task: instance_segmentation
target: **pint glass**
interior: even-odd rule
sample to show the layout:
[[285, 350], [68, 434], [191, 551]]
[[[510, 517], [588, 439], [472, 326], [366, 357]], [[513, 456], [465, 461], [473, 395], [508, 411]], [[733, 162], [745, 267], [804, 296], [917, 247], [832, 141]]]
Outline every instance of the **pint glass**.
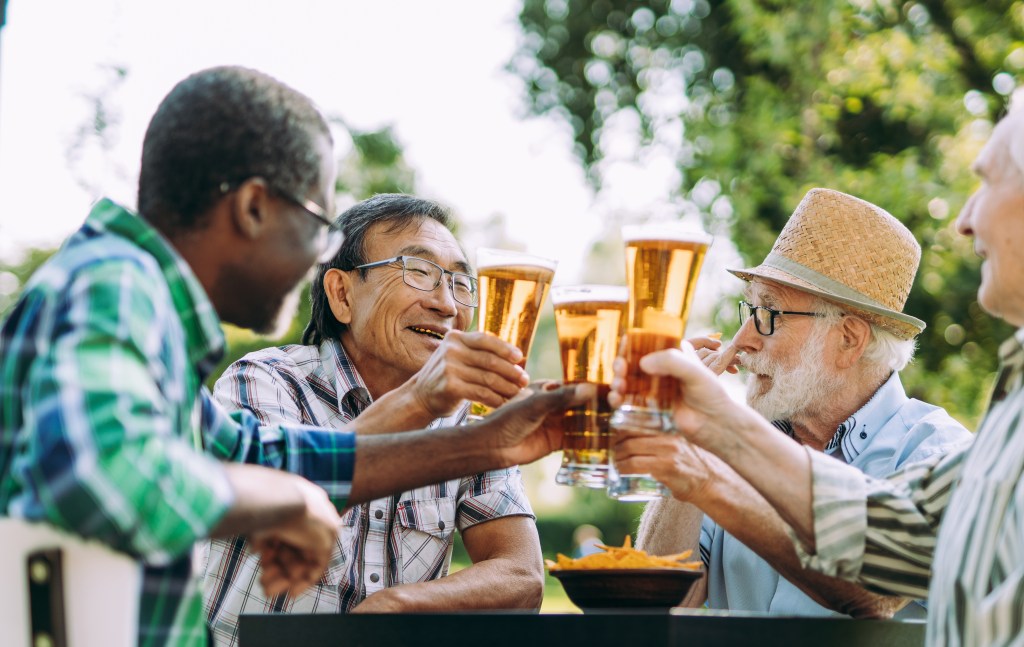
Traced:
[[563, 460], [555, 481], [561, 484], [600, 488], [607, 487], [607, 479], [610, 437], [609, 422], [611, 412], [607, 399], [612, 376], [612, 364], [616, 357], [625, 322], [628, 293], [624, 286], [582, 285], [552, 288], [552, 295], [565, 383], [590, 383], [597, 387], [595, 396], [590, 402], [568, 409], [563, 415]]
[[[625, 336], [620, 350], [627, 363], [626, 386], [622, 405], [613, 413], [610, 423], [611, 429], [639, 433], [665, 433], [673, 430], [670, 414], [674, 391], [679, 388], [677, 381], [671, 378], [646, 375], [639, 367], [639, 359], [654, 351], [678, 347], [682, 339], [698, 275], [712, 238], [708, 233], [675, 223], [623, 226], [623, 238], [626, 245], [626, 269], [629, 300]], [[607, 495], [625, 501], [642, 501], [660, 497], [667, 493], [662, 485], [647, 474], [619, 474], [614, 469], [614, 456]]]
[[[520, 366], [524, 367], [535, 334], [542, 304], [552, 282], [557, 261], [518, 252], [480, 247], [477, 251], [477, 267], [479, 296], [478, 321], [478, 331], [491, 333], [519, 348], [524, 356]], [[471, 403], [468, 419], [478, 419], [490, 411], [484, 404]]]

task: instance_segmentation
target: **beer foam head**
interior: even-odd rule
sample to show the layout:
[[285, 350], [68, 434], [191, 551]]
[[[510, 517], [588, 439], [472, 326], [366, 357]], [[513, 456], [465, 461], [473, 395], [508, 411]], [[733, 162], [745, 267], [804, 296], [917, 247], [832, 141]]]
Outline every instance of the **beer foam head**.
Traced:
[[558, 261], [517, 251], [489, 248], [478, 248], [476, 270], [482, 270], [495, 267], [516, 266], [533, 266], [542, 268], [553, 272], [557, 266]]
[[680, 221], [668, 221], [666, 222], [655, 222], [636, 225], [626, 225], [622, 227], [622, 235], [624, 242], [628, 243], [633, 241], [648, 240], [659, 240], [710, 245], [714, 238], [705, 231], [694, 225]]
[[588, 285], [560, 286], [552, 287], [551, 292], [552, 301], [555, 305], [571, 303], [598, 302], [619, 302], [624, 303], [628, 302], [628, 289], [624, 286], [602, 285]]

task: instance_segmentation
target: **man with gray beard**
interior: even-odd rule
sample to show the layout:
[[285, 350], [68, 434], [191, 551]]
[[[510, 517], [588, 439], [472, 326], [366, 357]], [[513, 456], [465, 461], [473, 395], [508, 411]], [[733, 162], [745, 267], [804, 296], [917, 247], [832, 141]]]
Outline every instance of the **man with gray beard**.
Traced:
[[[796, 442], [821, 451], [874, 477], [883, 477], [904, 465], [947, 452], [970, 441], [971, 435], [941, 408], [907, 397], [898, 374], [912, 358], [917, 337], [925, 323], [902, 312], [920, 260], [920, 248], [909, 230], [883, 209], [854, 197], [831, 190], [813, 189], [801, 201], [764, 262], [756, 268], [730, 271], [748, 283], [738, 307], [742, 327], [729, 345], [706, 337], [691, 340], [705, 364], [718, 373], [744, 368], [749, 374], [746, 402]], [[754, 488], [714, 456], [678, 438], [677, 480], [667, 484], [678, 500], [657, 500], [647, 506], [638, 531], [638, 546], [656, 554], [671, 553], [698, 546], [708, 575], [690, 592], [685, 605], [799, 616], [924, 617], [925, 607], [904, 598], [876, 595], [854, 584], [802, 570], [788, 534], [788, 527]]]

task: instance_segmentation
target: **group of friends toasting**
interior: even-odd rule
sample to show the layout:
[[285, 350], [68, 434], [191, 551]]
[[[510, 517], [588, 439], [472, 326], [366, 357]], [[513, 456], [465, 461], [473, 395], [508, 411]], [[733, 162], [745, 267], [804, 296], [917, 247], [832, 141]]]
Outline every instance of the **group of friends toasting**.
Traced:
[[[143, 147], [137, 209], [102, 200], [57, 254], [37, 272], [3, 322], [0, 344], [0, 512], [100, 541], [145, 565], [138, 620], [140, 645], [235, 645], [243, 613], [387, 613], [540, 607], [544, 579], [539, 539], [518, 466], [562, 449], [559, 484], [597, 488], [622, 501], [649, 501], [638, 531], [639, 546], [660, 554], [698, 547], [707, 574], [685, 604], [793, 615], [928, 616], [931, 644], [1009, 644], [1021, 636], [1024, 549], [1023, 434], [1016, 434], [1024, 401], [1022, 333], [1008, 343], [993, 405], [977, 438], [939, 407], [907, 397], [899, 377], [925, 324], [904, 310], [922, 250], [900, 220], [874, 204], [832, 189], [809, 189], [761, 265], [738, 270], [740, 328], [733, 338], [683, 337], [710, 235], [672, 221], [623, 228], [624, 285], [560, 285], [554, 260], [506, 250], [463, 250], [447, 208], [427, 198], [379, 194], [333, 217], [335, 166], [330, 130], [309, 99], [274, 78], [242, 67], [199, 71], [173, 88], [150, 121]], [[1017, 325], [1023, 325], [1024, 133], [1020, 112], [1000, 122], [976, 166], [984, 182], [955, 224], [986, 259], [978, 301], [985, 309]], [[218, 377], [212, 393], [201, 386], [224, 351], [221, 320], [264, 332], [292, 314], [286, 305], [312, 267], [311, 316], [300, 343], [248, 353]], [[532, 382], [525, 370], [531, 342], [550, 288], [565, 379]], [[747, 404], [732, 401], [717, 376], [743, 368], [747, 373]], [[473, 565], [449, 575], [454, 532], [459, 531]]]

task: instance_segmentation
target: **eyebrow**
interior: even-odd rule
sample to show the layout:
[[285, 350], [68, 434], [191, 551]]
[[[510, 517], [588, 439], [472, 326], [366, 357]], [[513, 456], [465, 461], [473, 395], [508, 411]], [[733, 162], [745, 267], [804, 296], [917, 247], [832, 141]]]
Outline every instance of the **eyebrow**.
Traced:
[[[439, 260], [436, 254], [431, 250], [420, 245], [410, 245], [399, 250], [398, 255], [421, 257], [435, 262]], [[466, 260], [457, 260], [450, 265], [448, 269], [455, 268], [453, 270], [461, 273], [472, 274], [472, 269]]]

